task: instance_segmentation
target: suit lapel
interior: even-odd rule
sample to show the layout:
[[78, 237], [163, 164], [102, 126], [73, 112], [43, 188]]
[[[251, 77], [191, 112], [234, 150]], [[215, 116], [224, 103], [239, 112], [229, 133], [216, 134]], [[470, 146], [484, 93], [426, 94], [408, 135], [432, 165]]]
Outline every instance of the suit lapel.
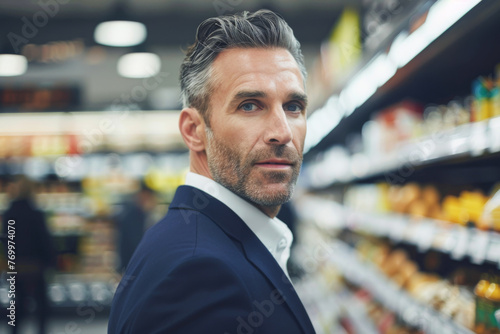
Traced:
[[169, 208], [180, 208], [198, 211], [208, 216], [227, 234], [241, 243], [245, 252], [247, 259], [263, 273], [283, 296], [289, 307], [297, 319], [305, 333], [315, 333], [312, 325], [305, 309], [290, 281], [274, 258], [257, 237], [250, 229], [231, 209], [215, 198], [204, 192], [196, 188], [189, 186], [179, 186], [172, 202]]

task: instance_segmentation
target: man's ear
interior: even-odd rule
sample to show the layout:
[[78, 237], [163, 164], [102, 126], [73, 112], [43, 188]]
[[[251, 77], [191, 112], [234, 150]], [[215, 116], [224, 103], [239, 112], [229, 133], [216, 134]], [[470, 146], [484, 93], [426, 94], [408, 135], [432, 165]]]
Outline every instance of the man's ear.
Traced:
[[179, 123], [179, 128], [184, 141], [188, 147], [192, 151], [199, 152], [205, 150], [205, 125], [203, 120], [200, 114], [196, 109], [192, 108], [185, 108], [180, 112]]

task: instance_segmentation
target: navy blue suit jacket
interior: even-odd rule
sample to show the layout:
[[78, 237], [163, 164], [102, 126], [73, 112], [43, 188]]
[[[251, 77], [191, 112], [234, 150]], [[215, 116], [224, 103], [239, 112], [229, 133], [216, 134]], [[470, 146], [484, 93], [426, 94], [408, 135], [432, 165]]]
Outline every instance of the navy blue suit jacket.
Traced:
[[201, 190], [188, 186], [179, 186], [166, 216], [146, 233], [131, 260], [114, 296], [107, 333], [118, 333], [247, 334], [314, 333], [314, 329], [304, 308], [292, 285], [274, 258], [257, 237], [241, 219], [225, 205]]

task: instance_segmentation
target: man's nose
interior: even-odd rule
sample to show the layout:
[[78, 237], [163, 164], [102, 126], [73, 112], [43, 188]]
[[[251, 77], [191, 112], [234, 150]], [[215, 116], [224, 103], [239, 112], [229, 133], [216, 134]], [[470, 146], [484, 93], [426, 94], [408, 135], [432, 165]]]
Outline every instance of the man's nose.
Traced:
[[293, 135], [289, 125], [288, 118], [281, 105], [275, 107], [270, 111], [266, 126], [265, 143], [273, 145], [284, 145], [289, 143], [293, 139]]

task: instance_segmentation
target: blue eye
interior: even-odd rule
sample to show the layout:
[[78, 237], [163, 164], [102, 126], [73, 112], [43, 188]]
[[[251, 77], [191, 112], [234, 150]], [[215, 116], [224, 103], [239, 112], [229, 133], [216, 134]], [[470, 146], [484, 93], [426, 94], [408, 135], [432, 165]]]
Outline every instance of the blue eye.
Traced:
[[246, 103], [242, 104], [240, 108], [244, 111], [255, 111], [257, 107], [258, 106], [254, 103]]
[[299, 104], [295, 103], [291, 103], [291, 104], [286, 105], [286, 111], [289, 111], [295, 113], [301, 112], [303, 109], [303, 107]]

